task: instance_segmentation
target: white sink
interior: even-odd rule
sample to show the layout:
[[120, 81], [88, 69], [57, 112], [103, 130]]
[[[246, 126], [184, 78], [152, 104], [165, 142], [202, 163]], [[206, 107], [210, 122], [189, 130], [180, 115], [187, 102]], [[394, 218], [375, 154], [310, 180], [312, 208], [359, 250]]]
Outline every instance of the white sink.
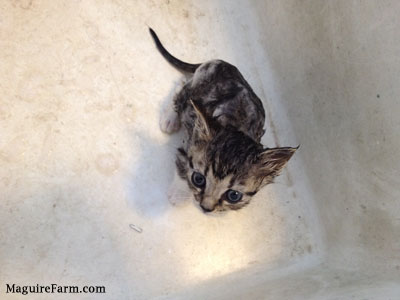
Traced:
[[[29, 299], [217, 299], [359, 299], [394, 300], [400, 298], [400, 91], [399, 87], [400, 63], [399, 53], [400, 3], [396, 1], [172, 1], [50, 1], [20, 0], [0, 3], [0, 299], [20, 299], [21, 294], [6, 293], [6, 285], [48, 285], [105, 286], [106, 294], [29, 294]], [[174, 207], [168, 202], [166, 194], [174, 173], [174, 153], [180, 142], [179, 133], [168, 137], [159, 130], [158, 119], [166, 98], [182, 75], [168, 64], [156, 50], [147, 26], [155, 30], [167, 49], [183, 60], [194, 64], [219, 57], [237, 66], [262, 100], [267, 112], [265, 146], [301, 146], [275, 184], [267, 186], [244, 209], [218, 214], [204, 214], [191, 198]]]

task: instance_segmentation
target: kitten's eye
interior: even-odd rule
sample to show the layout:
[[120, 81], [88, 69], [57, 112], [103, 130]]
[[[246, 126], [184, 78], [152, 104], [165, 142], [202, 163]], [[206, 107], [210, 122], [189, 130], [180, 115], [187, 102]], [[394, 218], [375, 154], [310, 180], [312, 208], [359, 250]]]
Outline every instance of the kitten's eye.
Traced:
[[193, 184], [197, 187], [199, 188], [203, 188], [206, 184], [206, 178], [201, 174], [197, 172], [193, 172], [191, 179]]
[[226, 193], [226, 195], [228, 202], [232, 203], [236, 203], [242, 199], [243, 194], [237, 191], [233, 190], [228, 190]]

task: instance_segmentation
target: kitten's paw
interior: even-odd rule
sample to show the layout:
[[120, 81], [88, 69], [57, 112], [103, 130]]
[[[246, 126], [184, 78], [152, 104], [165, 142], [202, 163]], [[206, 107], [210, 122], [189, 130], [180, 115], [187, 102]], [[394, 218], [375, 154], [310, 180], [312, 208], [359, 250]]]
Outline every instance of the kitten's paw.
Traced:
[[185, 78], [181, 78], [181, 79], [175, 81], [174, 84], [174, 93], [177, 94], [180, 92], [186, 83], [186, 79]]
[[160, 123], [160, 128], [162, 132], [169, 134], [171, 134], [179, 130], [180, 126], [180, 120], [178, 115], [171, 107], [161, 114]]

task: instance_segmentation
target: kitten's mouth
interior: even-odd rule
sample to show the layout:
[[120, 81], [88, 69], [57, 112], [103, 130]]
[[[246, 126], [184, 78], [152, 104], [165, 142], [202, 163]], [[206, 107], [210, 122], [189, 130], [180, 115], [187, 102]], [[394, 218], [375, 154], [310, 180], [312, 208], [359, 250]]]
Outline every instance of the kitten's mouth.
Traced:
[[217, 204], [216, 202], [213, 207], [209, 207], [212, 205], [207, 206], [201, 197], [201, 195], [194, 194], [194, 198], [196, 202], [197, 202], [199, 207], [203, 212], [204, 213], [209, 214], [212, 212], [216, 212], [216, 213], [225, 211], [225, 208], [221, 205], [221, 201], [220, 200]]

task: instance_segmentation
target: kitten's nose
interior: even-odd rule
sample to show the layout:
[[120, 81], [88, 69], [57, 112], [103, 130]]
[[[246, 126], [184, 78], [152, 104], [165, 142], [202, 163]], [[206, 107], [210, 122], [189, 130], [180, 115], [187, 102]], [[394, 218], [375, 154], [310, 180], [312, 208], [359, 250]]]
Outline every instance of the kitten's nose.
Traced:
[[212, 209], [203, 206], [201, 205], [200, 205], [204, 212], [211, 212], [215, 209], [214, 208], [210, 208]]

